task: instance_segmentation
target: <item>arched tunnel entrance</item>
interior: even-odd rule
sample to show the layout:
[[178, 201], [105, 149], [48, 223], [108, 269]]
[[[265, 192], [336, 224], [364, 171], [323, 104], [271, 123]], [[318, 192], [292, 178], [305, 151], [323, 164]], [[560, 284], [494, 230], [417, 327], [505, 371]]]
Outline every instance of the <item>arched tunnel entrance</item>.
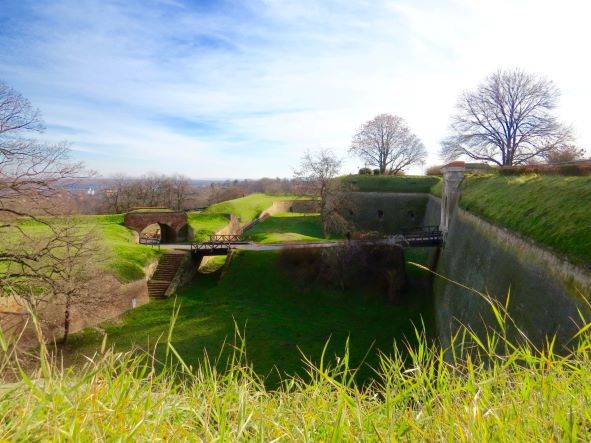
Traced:
[[140, 234], [140, 239], [144, 238], [149, 238], [154, 240], [158, 239], [158, 243], [172, 243], [187, 240], [188, 234], [187, 215], [183, 212], [161, 211], [136, 211], [125, 213], [124, 225], [132, 229]]

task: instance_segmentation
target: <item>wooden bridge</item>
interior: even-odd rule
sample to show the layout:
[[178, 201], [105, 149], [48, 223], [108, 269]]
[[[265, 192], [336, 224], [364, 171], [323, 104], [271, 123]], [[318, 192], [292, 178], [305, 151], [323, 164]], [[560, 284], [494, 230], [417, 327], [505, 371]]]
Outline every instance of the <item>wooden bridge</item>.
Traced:
[[420, 228], [403, 232], [391, 237], [395, 243], [403, 247], [436, 246], [440, 246], [443, 242], [443, 233], [438, 226], [425, 226]]
[[227, 255], [234, 244], [244, 244], [246, 243], [241, 235], [227, 235], [215, 234], [209, 236], [209, 240], [205, 242], [193, 242], [191, 245], [191, 253], [198, 256]]

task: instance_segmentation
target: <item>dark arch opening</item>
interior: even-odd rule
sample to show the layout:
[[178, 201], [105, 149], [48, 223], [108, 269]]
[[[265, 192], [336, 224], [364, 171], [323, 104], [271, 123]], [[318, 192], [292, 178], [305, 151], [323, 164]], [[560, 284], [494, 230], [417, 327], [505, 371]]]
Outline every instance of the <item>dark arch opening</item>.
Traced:
[[177, 234], [176, 237], [176, 241], [185, 241], [188, 239], [189, 235], [189, 228], [188, 224], [185, 224], [179, 229]]
[[167, 224], [163, 224], [159, 223], [161, 235], [160, 242], [163, 243], [171, 243], [176, 241], [177, 240], [177, 236], [175, 230]]
[[383, 210], [379, 209], [378, 208], [377, 215], [379, 220], [383, 220], [384, 216], [384, 214]]

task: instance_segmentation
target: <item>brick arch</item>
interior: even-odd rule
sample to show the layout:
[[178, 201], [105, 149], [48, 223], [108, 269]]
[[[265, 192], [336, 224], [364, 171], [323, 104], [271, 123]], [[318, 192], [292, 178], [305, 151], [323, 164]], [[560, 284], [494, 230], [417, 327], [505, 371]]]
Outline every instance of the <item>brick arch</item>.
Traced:
[[147, 227], [152, 224], [156, 224], [160, 225], [162, 238], [162, 243], [179, 241], [179, 234], [182, 228], [187, 225], [188, 221], [186, 212], [163, 212], [129, 212], [124, 215], [124, 225], [133, 230], [139, 234]]

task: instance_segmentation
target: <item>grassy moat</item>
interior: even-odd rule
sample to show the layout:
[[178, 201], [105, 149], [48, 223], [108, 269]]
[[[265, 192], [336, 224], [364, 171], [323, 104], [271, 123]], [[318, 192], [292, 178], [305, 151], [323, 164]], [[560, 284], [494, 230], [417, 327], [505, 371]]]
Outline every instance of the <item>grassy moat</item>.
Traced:
[[[100, 326], [116, 349], [122, 351], [138, 346], [147, 350], [160, 339], [156, 354], [162, 357], [165, 347], [162, 342], [168, 330], [174, 306], [180, 307], [171, 342], [188, 364], [197, 366], [205, 350], [211, 359], [218, 355], [224, 344], [233, 344], [236, 327], [246, 340], [247, 358], [257, 373], [273, 386], [286, 375], [304, 375], [303, 357], [318, 363], [324, 346], [328, 343], [326, 358], [333, 365], [337, 356], [341, 356], [346, 343], [349, 339], [352, 366], [362, 365], [356, 380], [362, 382], [372, 377], [380, 352], [388, 354], [393, 351], [395, 342], [402, 349], [407, 338], [411, 344], [415, 338], [414, 325], [420, 326], [423, 321], [429, 327], [431, 320], [431, 297], [428, 291], [428, 274], [416, 268], [410, 270], [411, 280], [401, 302], [396, 304], [386, 302], [381, 293], [356, 290], [342, 290], [317, 283], [295, 281], [291, 274], [279, 262], [280, 251], [240, 252], [233, 259], [231, 265], [222, 276], [224, 258], [209, 263], [191, 283], [179, 290], [176, 299], [157, 300], [126, 314], [118, 321]], [[101, 346], [103, 335], [95, 329], [89, 329], [73, 336], [67, 350], [67, 354], [91, 354]], [[407, 255], [414, 261], [426, 261], [426, 250], [415, 249]], [[226, 347], [220, 358], [224, 363], [230, 349]]]

